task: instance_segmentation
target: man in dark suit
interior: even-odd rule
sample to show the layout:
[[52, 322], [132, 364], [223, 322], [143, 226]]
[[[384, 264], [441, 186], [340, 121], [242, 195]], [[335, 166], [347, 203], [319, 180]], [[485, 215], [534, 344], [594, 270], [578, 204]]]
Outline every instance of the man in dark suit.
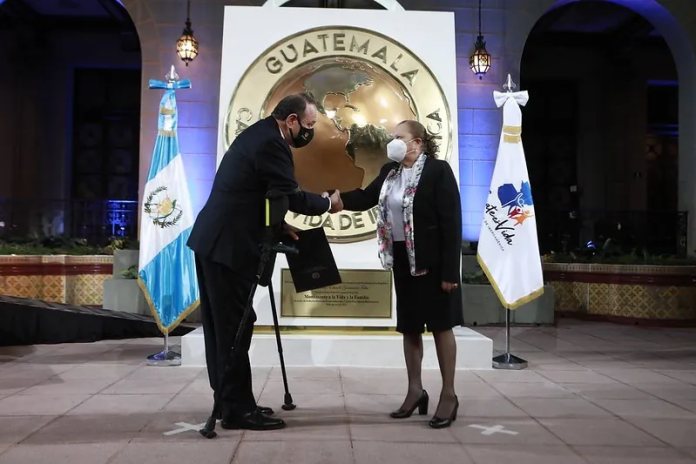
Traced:
[[[224, 367], [236, 336], [260, 261], [260, 246], [264, 232], [264, 205], [266, 192], [278, 191], [289, 195], [289, 209], [293, 212], [310, 216], [316, 216], [342, 208], [338, 194], [328, 198], [300, 190], [294, 174], [293, 156], [290, 147], [302, 147], [311, 142], [318, 113], [315, 101], [307, 93], [287, 96], [278, 103], [271, 116], [257, 122], [242, 132], [228, 149], [217, 171], [209, 199], [197, 218], [187, 244], [195, 253], [197, 274], [200, 290], [201, 315], [205, 338], [206, 360], [210, 384], [221, 407], [217, 413], [223, 428], [266, 430], [282, 428], [285, 424], [282, 420], [271, 417], [273, 410], [257, 406], [252, 389], [251, 369], [248, 354], [256, 315], [252, 312], [241, 342], [235, 369], [224, 376]], [[296, 234], [288, 229], [287, 233], [297, 240]], [[222, 391], [217, 391], [222, 383]]]

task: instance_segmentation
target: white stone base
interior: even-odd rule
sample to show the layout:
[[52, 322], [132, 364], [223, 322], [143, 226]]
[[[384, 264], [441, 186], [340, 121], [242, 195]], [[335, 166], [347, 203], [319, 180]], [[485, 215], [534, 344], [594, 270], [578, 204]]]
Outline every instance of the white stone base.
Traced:
[[[398, 335], [319, 335], [281, 334], [284, 355], [286, 366], [340, 366], [374, 368], [404, 368], [402, 337]], [[460, 327], [454, 330], [457, 343], [457, 369], [484, 370], [492, 369], [493, 347], [492, 340], [468, 328]], [[275, 336], [271, 334], [258, 334], [253, 337], [250, 353], [251, 365], [259, 367], [280, 365]], [[181, 345], [182, 367], [205, 367], [204, 335], [202, 327], [182, 337]], [[423, 369], [439, 369], [433, 337], [427, 334], [424, 338], [424, 348]]]

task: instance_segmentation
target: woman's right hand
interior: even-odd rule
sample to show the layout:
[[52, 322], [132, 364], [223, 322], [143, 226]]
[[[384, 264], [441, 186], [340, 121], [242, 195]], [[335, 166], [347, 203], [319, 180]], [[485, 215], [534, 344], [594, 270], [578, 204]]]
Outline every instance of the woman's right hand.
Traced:
[[443, 291], [448, 293], [457, 288], [458, 288], [459, 284], [454, 282], [447, 282], [443, 281], [441, 284], [441, 287]]

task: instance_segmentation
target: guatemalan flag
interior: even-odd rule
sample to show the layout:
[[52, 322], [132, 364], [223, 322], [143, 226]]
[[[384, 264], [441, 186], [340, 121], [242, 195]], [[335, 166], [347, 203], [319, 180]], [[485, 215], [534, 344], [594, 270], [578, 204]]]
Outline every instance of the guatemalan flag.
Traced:
[[503, 125], [500, 142], [478, 243], [478, 261], [494, 288], [503, 306], [509, 309], [515, 309], [543, 294], [543, 277], [534, 205], [521, 136], [522, 130], [522, 117], [520, 105], [525, 105], [529, 99], [528, 92], [513, 92], [514, 84], [508, 75], [507, 92], [493, 92], [496, 105], [503, 108]]
[[141, 220], [139, 266], [139, 283], [159, 327], [164, 334], [168, 334], [198, 306], [199, 294], [193, 251], [186, 246], [194, 221], [194, 216], [182, 157], [179, 151], [177, 132], [177, 111], [175, 91], [192, 87], [189, 79], [179, 81], [173, 66], [166, 82], [150, 80], [149, 89], [165, 89], [159, 108], [158, 132], [144, 193]]

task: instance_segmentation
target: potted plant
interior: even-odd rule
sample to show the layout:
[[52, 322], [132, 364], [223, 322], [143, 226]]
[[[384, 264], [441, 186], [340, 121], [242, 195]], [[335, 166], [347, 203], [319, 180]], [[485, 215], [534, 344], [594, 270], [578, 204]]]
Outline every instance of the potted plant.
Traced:
[[131, 313], [145, 315], [150, 315], [150, 311], [143, 292], [138, 283], [138, 266], [137, 263], [122, 269], [110, 279], [104, 281], [103, 294], [103, 308], [121, 312]]
[[113, 274], [114, 278], [120, 276], [123, 271], [139, 264], [139, 242], [130, 239], [126, 237], [112, 237], [106, 249], [108, 253], [113, 255]]

